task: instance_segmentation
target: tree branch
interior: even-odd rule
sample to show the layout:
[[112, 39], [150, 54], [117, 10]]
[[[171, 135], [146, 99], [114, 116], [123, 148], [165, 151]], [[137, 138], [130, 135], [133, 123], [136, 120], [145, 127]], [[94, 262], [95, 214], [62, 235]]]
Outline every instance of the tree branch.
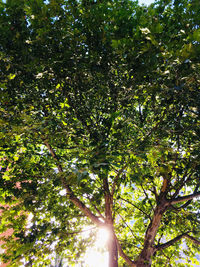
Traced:
[[188, 201], [200, 196], [200, 192], [196, 192], [198, 193], [193, 193], [193, 194], [181, 197], [180, 197], [173, 199], [169, 200], [170, 204], [175, 204], [180, 203], [186, 201]]
[[130, 260], [130, 258], [126, 255], [122, 249], [118, 239], [117, 238], [115, 234], [115, 238], [116, 240], [117, 246], [119, 253], [119, 254], [125, 261], [128, 265], [132, 267], [136, 267], [136, 265], [134, 261]]
[[151, 220], [151, 218], [149, 214], [148, 214], [144, 211], [131, 202], [121, 197], [119, 198], [133, 206], [145, 215]]
[[[73, 192], [69, 186], [66, 182], [65, 178], [62, 175], [61, 177], [61, 181], [63, 186], [66, 190], [67, 194], [67, 196], [73, 204], [81, 210], [86, 216], [90, 218], [92, 222], [99, 226], [103, 226], [104, 224], [104, 223], [100, 221], [98, 217], [91, 212], [89, 208], [87, 208], [85, 204], [76, 197]], [[63, 173], [63, 171], [62, 167], [59, 162], [58, 158], [55, 152], [51, 146], [47, 141], [48, 140], [43, 140], [45, 145], [54, 159], [56, 163], [58, 170], [61, 173]]]
[[91, 227], [93, 228], [83, 230], [71, 232], [62, 232], [62, 235], [68, 236], [69, 235], [75, 235], [83, 233], [89, 231], [96, 229], [96, 225], [95, 227]]
[[149, 201], [149, 203], [151, 206], [152, 210], [154, 210], [154, 208], [151, 202], [150, 198], [149, 198], [147, 193], [141, 183], [141, 187], [146, 197]]
[[166, 243], [155, 246], [155, 249], [158, 250], [162, 250], [172, 245], [177, 242], [181, 239], [187, 234], [185, 233], [183, 234], [182, 234], [167, 242]]
[[99, 215], [102, 220], [105, 221], [105, 217], [101, 214], [100, 210], [94, 205], [92, 203], [92, 205], [95, 209]]
[[[171, 205], [175, 210], [180, 210], [186, 208], [192, 201], [192, 199], [189, 200], [184, 204], [182, 206], [177, 208]], [[196, 194], [198, 190], [199, 186], [199, 184], [198, 184], [195, 189], [193, 193], [194, 194]]]
[[104, 196], [105, 200], [105, 214], [106, 220], [107, 222], [111, 222], [113, 221], [112, 214], [113, 201], [113, 197], [111, 195], [109, 188], [108, 180], [106, 176], [105, 178], [104, 176], [103, 181]]
[[187, 171], [183, 176], [183, 178], [180, 184], [173, 195], [173, 199], [174, 198], [179, 194], [179, 192], [181, 189], [187, 182], [191, 177], [191, 173], [185, 180], [186, 175], [187, 177]]
[[153, 189], [151, 190], [150, 188], [150, 190], [155, 196], [157, 203], [158, 201], [158, 193], [157, 193], [155, 185], [153, 185]]
[[169, 180], [166, 178], [163, 179], [163, 184], [161, 190], [162, 193], [166, 193], [167, 189], [168, 191], [169, 184]]
[[196, 244], [200, 246], [200, 241], [191, 236], [187, 234], [184, 236], [191, 240]]
[[180, 240], [185, 237], [193, 241], [195, 244], [200, 245], [200, 241], [191, 236], [187, 233], [184, 233], [167, 242], [163, 244], [155, 246], [155, 249], [158, 250], [162, 250], [170, 246], [172, 246], [172, 245]]
[[89, 199], [89, 201], [94, 209], [96, 210], [99, 215], [99, 216], [103, 221], [104, 223], [105, 221], [105, 217], [101, 214], [100, 210], [95, 206], [97, 205], [95, 205], [90, 201], [92, 201], [91, 198], [87, 197], [89, 196], [84, 196], [88, 201]]
[[113, 197], [115, 190], [119, 177], [124, 170], [126, 166], [124, 167], [119, 171], [114, 179], [112, 186], [111, 196]]
[[131, 228], [126, 222], [124, 218], [119, 214], [118, 213], [119, 216], [127, 227], [128, 227], [132, 235], [135, 236]]

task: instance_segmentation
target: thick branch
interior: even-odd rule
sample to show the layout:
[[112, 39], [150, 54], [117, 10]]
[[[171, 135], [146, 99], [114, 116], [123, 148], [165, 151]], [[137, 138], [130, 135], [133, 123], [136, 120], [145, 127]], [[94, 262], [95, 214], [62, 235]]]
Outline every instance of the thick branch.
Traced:
[[165, 193], [167, 190], [169, 186], [169, 180], [166, 178], [164, 178], [163, 183], [161, 190], [162, 193]]
[[[184, 204], [182, 206], [178, 208], [175, 207], [171, 205], [175, 210], [180, 210], [186, 208], [192, 201], [192, 199], [189, 200]], [[198, 184], [195, 189], [193, 193], [194, 194], [196, 194], [198, 190], [199, 186], [199, 184]]]
[[105, 201], [105, 215], [107, 222], [112, 222], [112, 211], [113, 201], [113, 197], [111, 195], [109, 188], [108, 180], [107, 177], [104, 177], [103, 180], [103, 185]]
[[170, 200], [170, 203], [173, 204], [182, 203], [180, 202], [188, 201], [200, 196], [200, 192], [196, 192], [198, 193], [193, 193], [193, 194], [181, 197], [180, 197]]
[[200, 245], [200, 241], [189, 235], [187, 234], [189, 233], [184, 233], [167, 242], [163, 244], [159, 245], [158, 245], [154, 248], [157, 250], [162, 250], [170, 246], [171, 246], [180, 240], [185, 237], [193, 241], [195, 244]]
[[[86, 216], [90, 218], [92, 222], [99, 226], [103, 226], [105, 224], [99, 220], [97, 216], [92, 213], [89, 208], [87, 208], [85, 204], [76, 197], [73, 192], [69, 186], [66, 182], [64, 177], [61, 176], [61, 181], [63, 185], [63, 186], [66, 190], [68, 198], [70, 199], [72, 203], [82, 211]], [[52, 156], [53, 157], [55, 161], [59, 172], [62, 173], [63, 173], [63, 169], [58, 160], [58, 158], [55, 152], [49, 143], [45, 140], [44, 139], [44, 143]]]
[[184, 236], [191, 240], [196, 244], [200, 246], [200, 241], [191, 236], [187, 234]]
[[192, 201], [192, 199], [189, 200], [184, 204], [182, 206], [178, 208], [180, 210], [186, 208]]
[[[104, 226], [104, 223], [101, 221], [100, 221], [98, 217], [91, 212], [89, 208], [86, 207], [84, 203], [77, 198], [73, 193], [69, 193], [68, 195], [70, 200], [71, 200], [73, 204], [81, 210], [86, 216], [90, 218], [92, 222], [99, 226]], [[67, 192], [67, 189], [65, 186], [66, 190]]]
[[166, 200], [164, 194], [163, 196], [163, 192], [161, 192], [160, 197], [159, 205], [155, 208], [153, 217], [146, 231], [145, 235], [143, 248], [137, 260], [137, 266], [150, 266], [151, 262], [151, 259], [155, 251], [155, 249], [154, 245], [155, 239], [162, 217], [166, 210], [169, 205], [169, 204]]
[[151, 190], [150, 190], [155, 196], [157, 203], [158, 201], [158, 195], [155, 185], [153, 185], [153, 189]]
[[167, 242], [166, 243], [155, 246], [156, 250], [162, 250], [172, 245], [177, 242], [185, 236], [187, 234], [183, 233], [185, 234], [182, 234]]

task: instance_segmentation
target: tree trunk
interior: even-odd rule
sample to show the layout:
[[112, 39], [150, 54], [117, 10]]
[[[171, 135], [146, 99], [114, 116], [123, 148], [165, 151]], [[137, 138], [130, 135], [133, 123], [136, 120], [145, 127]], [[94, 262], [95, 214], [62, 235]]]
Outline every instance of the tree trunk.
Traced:
[[152, 262], [151, 260], [151, 256], [152, 257], [154, 252], [153, 248], [145, 248], [147, 249], [143, 249], [141, 254], [140, 254], [139, 258], [136, 263], [136, 267], [150, 267]]
[[112, 210], [113, 202], [113, 198], [110, 192], [109, 187], [108, 181], [107, 177], [103, 177], [103, 182], [105, 201], [105, 213], [107, 228], [109, 232], [108, 246], [109, 260], [109, 267], [118, 267], [118, 251], [117, 242], [115, 236], [113, 224]]
[[112, 229], [109, 229], [109, 233], [110, 233], [108, 242], [108, 246], [109, 260], [109, 267], [118, 267], [118, 252], [117, 243]]
[[152, 262], [152, 258], [155, 251], [155, 246], [154, 248], [155, 242], [155, 238], [163, 215], [166, 210], [168, 205], [164, 198], [163, 198], [160, 203], [156, 208], [154, 212], [154, 215], [151, 222], [148, 227], [145, 236], [144, 245], [142, 250], [136, 262], [136, 266], [139, 267], [150, 267]]

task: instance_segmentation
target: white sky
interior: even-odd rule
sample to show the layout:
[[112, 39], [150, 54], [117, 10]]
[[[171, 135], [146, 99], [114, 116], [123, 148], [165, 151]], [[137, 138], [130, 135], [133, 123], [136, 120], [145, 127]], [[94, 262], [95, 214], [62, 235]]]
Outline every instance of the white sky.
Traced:
[[139, 0], [139, 4], [144, 4], [148, 5], [154, 2], [154, 0]]

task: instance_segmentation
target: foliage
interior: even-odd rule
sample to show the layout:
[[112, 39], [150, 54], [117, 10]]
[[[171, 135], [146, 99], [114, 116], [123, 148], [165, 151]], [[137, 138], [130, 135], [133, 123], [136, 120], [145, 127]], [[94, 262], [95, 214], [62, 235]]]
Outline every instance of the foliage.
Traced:
[[[65, 256], [71, 264], [78, 261], [80, 256], [96, 237], [94, 228], [86, 241], [80, 233], [87, 226], [113, 224], [118, 241], [118, 250], [123, 259], [133, 267], [141, 259], [147, 245], [150, 232], [155, 230], [156, 234], [151, 246], [153, 252], [150, 256], [153, 266], [182, 266], [178, 261], [182, 256], [189, 265], [199, 250], [200, 227], [199, 222], [199, 202], [195, 197], [199, 196], [200, 102], [199, 86], [200, 82], [200, 12], [198, 2], [193, 0], [158, 1], [148, 7], [139, 6], [137, 2], [125, 0], [95, 1], [38, 0], [22, 1], [9, 0], [0, 2], [0, 66], [1, 70], [0, 87], [1, 161], [0, 194], [2, 209], [1, 233], [8, 227], [14, 228], [14, 234], [6, 241], [7, 251], [1, 258], [12, 262], [11, 266], [19, 266], [19, 261], [24, 258], [35, 266], [44, 266], [49, 264], [52, 251]], [[169, 246], [164, 244], [176, 238]], [[29, 215], [33, 215], [30, 223]], [[157, 218], [159, 211], [162, 216]], [[124, 254], [131, 260], [127, 260]]]

